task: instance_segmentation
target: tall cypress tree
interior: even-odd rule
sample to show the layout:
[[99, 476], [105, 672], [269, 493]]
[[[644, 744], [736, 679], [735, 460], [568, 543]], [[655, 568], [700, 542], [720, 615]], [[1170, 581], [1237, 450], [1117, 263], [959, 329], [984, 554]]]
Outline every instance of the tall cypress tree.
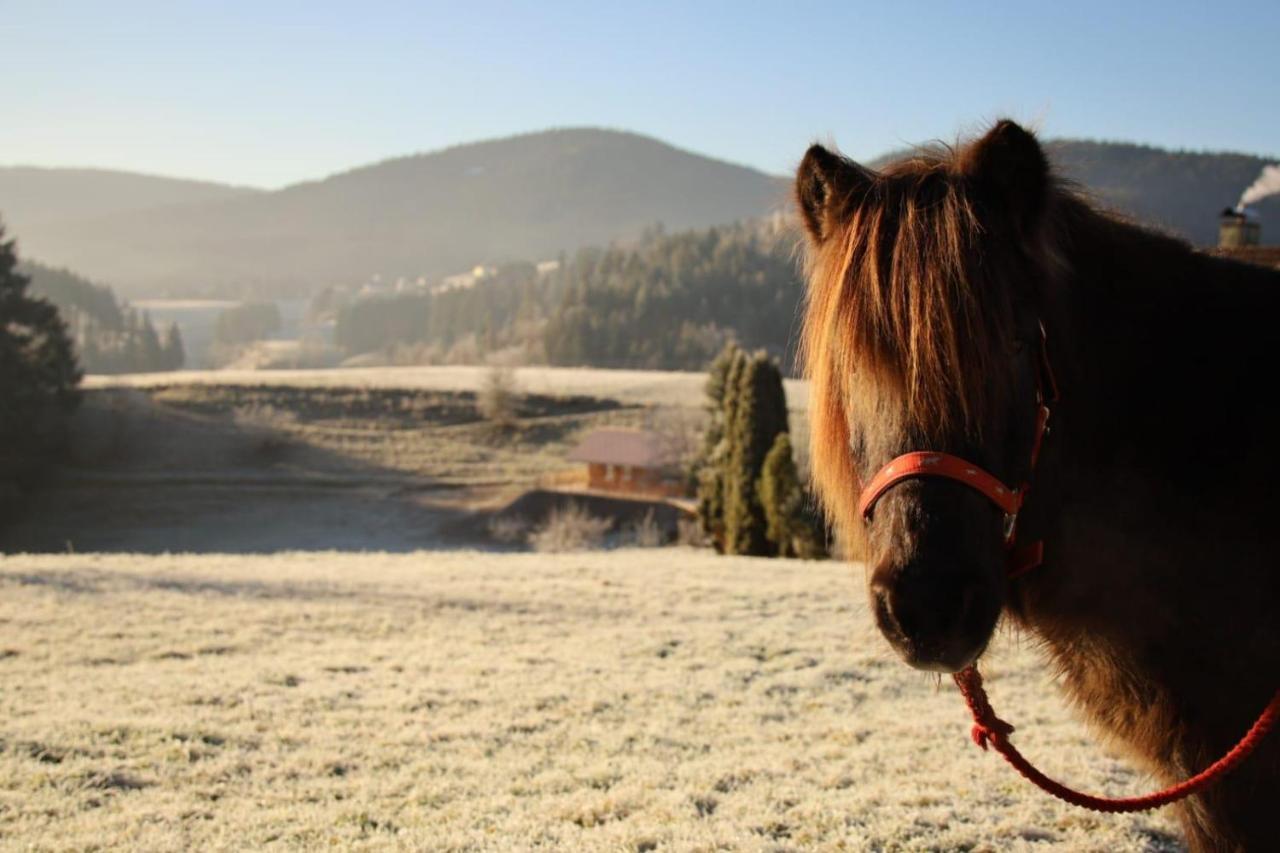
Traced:
[[53, 304], [28, 294], [29, 279], [16, 271], [17, 260], [13, 240], [4, 241], [4, 230], [0, 225], [0, 480], [24, 480], [56, 446], [64, 431], [65, 419], [78, 402], [77, 384], [80, 374], [66, 327]]
[[701, 527], [718, 551], [724, 552], [724, 492], [725, 472], [729, 455], [729, 425], [736, 407], [738, 382], [748, 358], [736, 344], [730, 342], [712, 364], [706, 385], [708, 423], [695, 471], [698, 484], [698, 511]]
[[761, 350], [746, 361], [737, 379], [737, 390], [728, 427], [728, 457], [724, 477], [724, 513], [725, 551], [729, 553], [762, 556], [770, 554], [771, 550], [766, 533], [767, 521], [756, 490], [765, 459], [778, 434], [788, 431], [788, 419], [781, 373], [775, 363]]

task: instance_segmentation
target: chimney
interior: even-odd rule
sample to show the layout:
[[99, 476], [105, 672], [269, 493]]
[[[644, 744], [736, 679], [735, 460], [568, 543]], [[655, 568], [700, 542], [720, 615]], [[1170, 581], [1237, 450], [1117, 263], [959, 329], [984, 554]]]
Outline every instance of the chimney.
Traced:
[[1260, 244], [1260, 224], [1252, 212], [1246, 208], [1238, 207], [1228, 207], [1221, 213], [1219, 233], [1219, 248], [1238, 248]]

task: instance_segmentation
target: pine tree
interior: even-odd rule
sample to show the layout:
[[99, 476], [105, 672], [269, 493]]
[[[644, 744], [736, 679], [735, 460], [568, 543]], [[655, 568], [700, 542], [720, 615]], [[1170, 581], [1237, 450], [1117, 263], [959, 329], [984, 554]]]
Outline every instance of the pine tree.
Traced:
[[162, 352], [162, 344], [148, 313], [144, 312], [141, 316], [138, 329], [140, 361], [135, 369], [142, 371], [154, 371], [160, 369], [163, 361]]
[[185, 351], [180, 329], [177, 323], [173, 322], [169, 326], [162, 343], [162, 369], [172, 371], [181, 369], [185, 362]]
[[4, 241], [4, 229], [0, 226], [0, 480], [23, 479], [31, 474], [37, 463], [48, 456], [62, 436], [66, 418], [78, 402], [77, 382], [81, 379], [72, 344], [65, 325], [52, 304], [27, 293], [29, 279], [17, 272], [14, 240]]
[[756, 490], [766, 456], [778, 434], [788, 430], [786, 403], [781, 374], [776, 364], [762, 350], [746, 361], [737, 379], [737, 389], [728, 426], [728, 456], [724, 476], [724, 524], [726, 553], [764, 556], [770, 553], [766, 520]]
[[814, 559], [826, 556], [825, 531], [820, 520], [813, 511], [795, 465], [789, 433], [779, 433], [765, 459], [757, 491], [766, 518], [766, 536], [773, 545], [778, 556]]
[[706, 385], [708, 424], [693, 472], [697, 485], [699, 522], [703, 531], [719, 551], [724, 551], [724, 475], [729, 453], [727, 441], [727, 426], [736, 400], [737, 382], [747, 360], [746, 354], [732, 341], [721, 352], [712, 364]]

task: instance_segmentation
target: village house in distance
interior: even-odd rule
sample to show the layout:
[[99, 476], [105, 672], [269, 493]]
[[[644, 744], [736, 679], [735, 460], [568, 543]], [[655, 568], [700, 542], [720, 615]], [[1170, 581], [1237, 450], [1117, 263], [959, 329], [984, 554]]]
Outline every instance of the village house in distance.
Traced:
[[685, 490], [676, 453], [660, 434], [641, 429], [601, 428], [587, 433], [567, 457], [571, 461], [587, 464], [586, 483], [589, 490], [648, 497], [676, 498], [684, 496]]

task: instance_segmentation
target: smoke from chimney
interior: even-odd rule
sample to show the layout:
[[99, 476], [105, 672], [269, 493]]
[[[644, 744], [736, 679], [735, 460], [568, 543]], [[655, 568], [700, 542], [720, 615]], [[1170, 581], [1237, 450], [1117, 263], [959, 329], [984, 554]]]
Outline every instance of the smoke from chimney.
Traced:
[[1280, 193], [1280, 163], [1264, 166], [1258, 178], [1242, 194], [1237, 206], [1237, 211], [1244, 208], [1274, 194]]

